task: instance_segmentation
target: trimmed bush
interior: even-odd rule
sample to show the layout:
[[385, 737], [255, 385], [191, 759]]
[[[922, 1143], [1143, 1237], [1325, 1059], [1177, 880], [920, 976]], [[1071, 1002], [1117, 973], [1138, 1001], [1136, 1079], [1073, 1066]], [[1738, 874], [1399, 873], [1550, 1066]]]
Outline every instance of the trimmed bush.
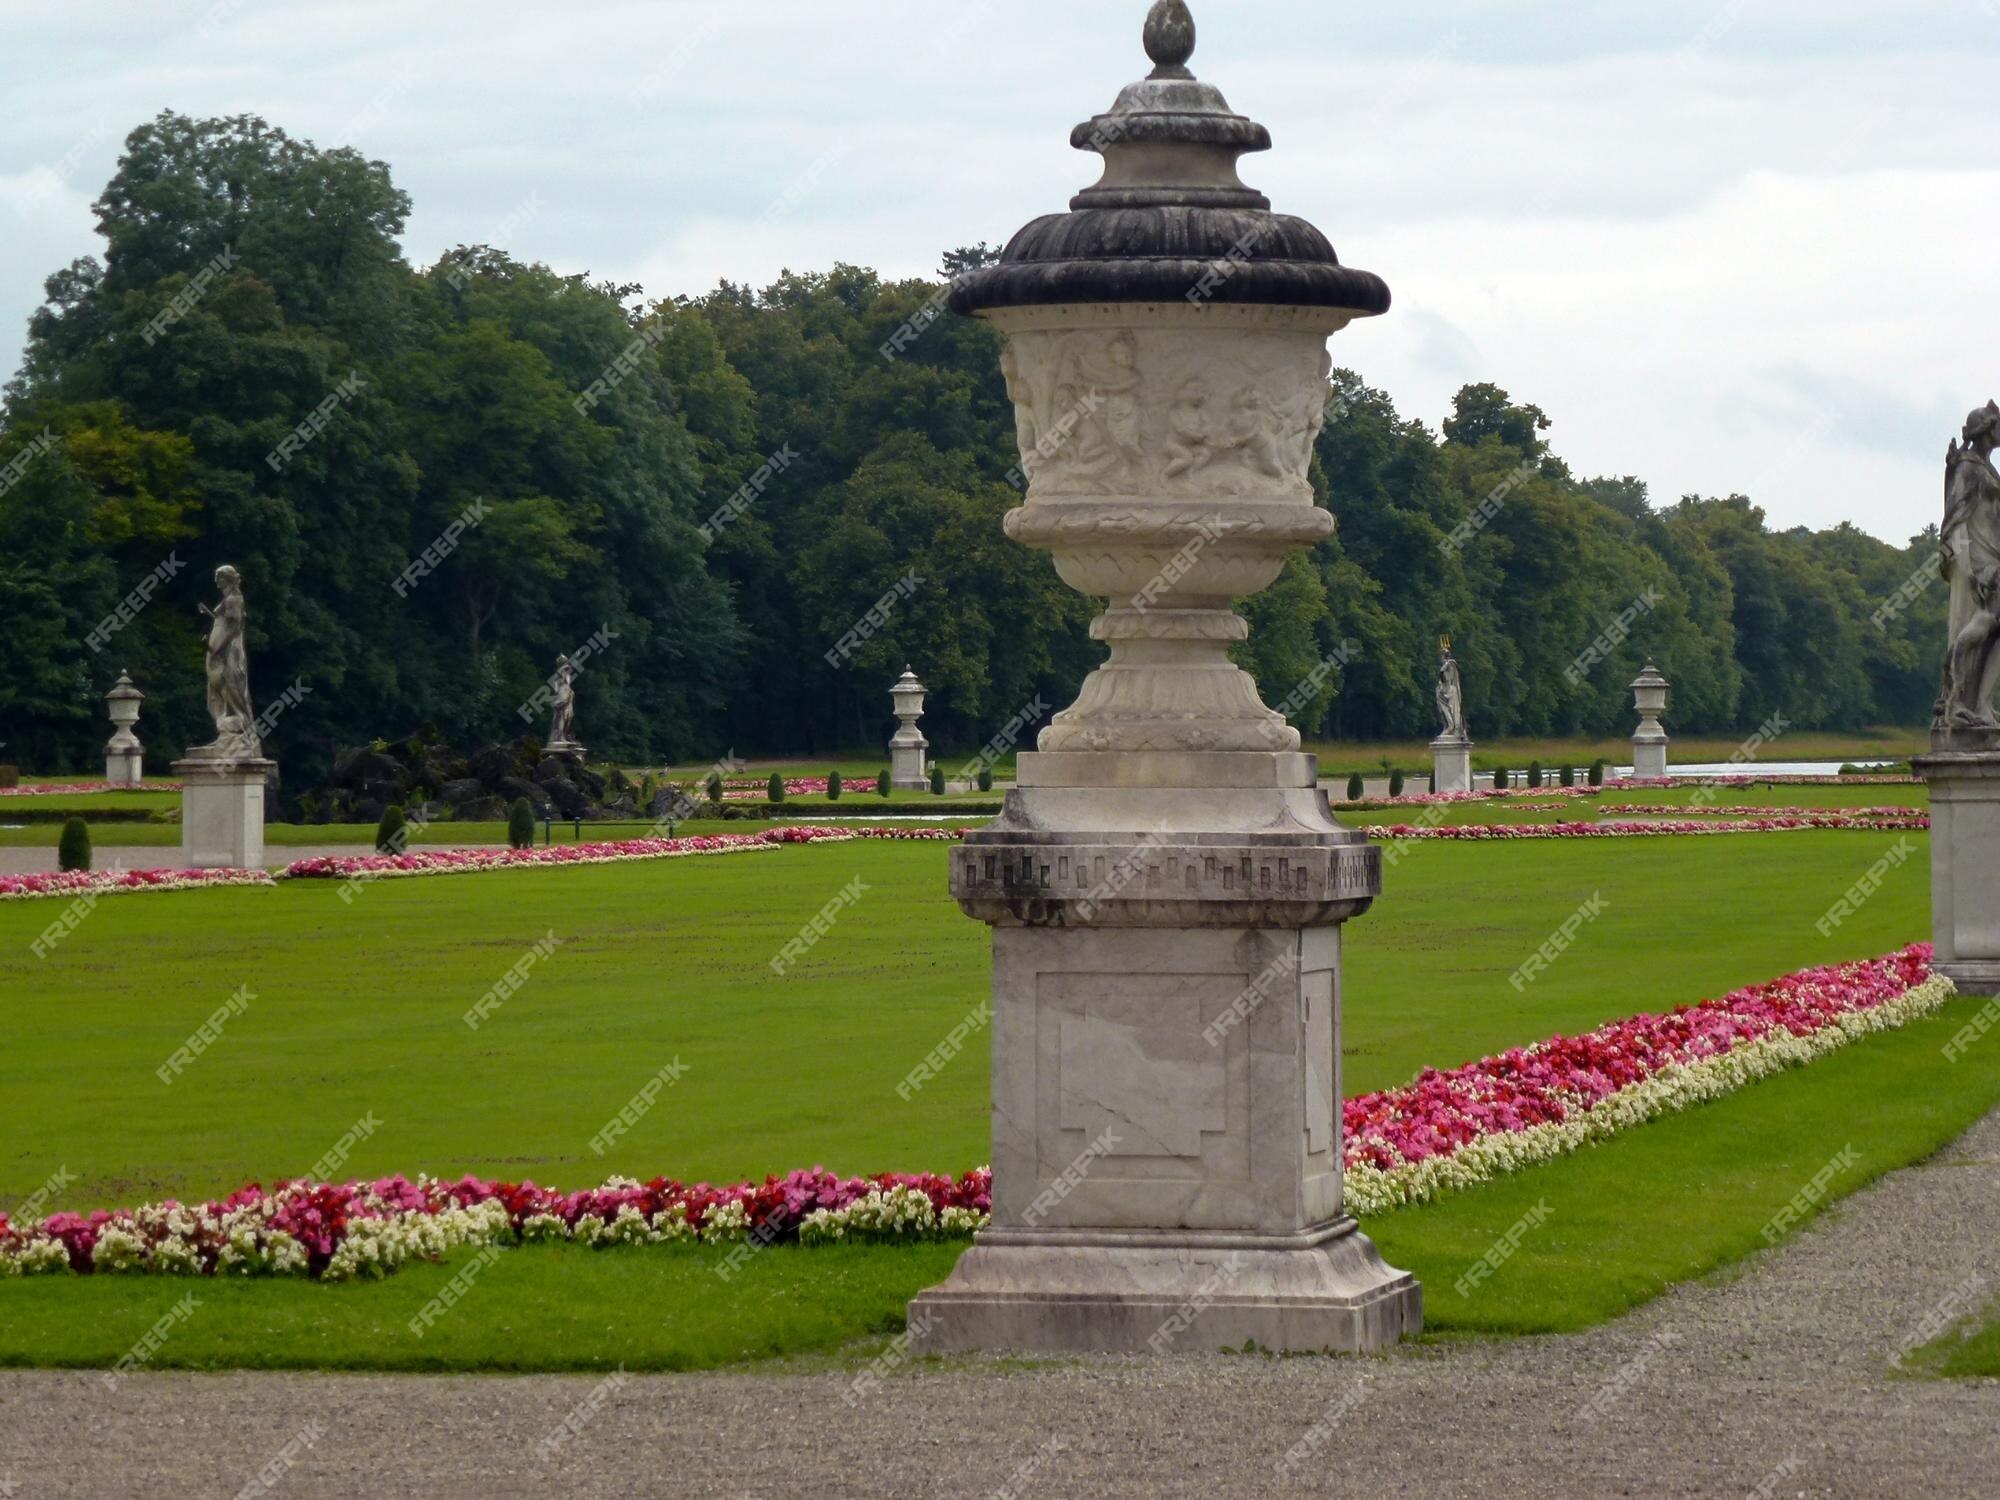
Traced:
[[706, 779], [705, 788], [706, 794], [709, 801], [719, 807], [723, 802], [723, 782], [720, 773], [712, 771]]
[[1405, 782], [1404, 774], [1401, 769], [1394, 769], [1390, 772], [1389, 783], [1389, 794], [1391, 798], [1398, 797], [1403, 794]]
[[511, 848], [518, 849], [532, 848], [534, 843], [534, 815], [532, 806], [526, 797], [517, 797], [508, 810], [508, 841]]
[[1559, 774], [1560, 785], [1565, 788], [1574, 787], [1575, 783], [1574, 769], [1569, 763], [1565, 762], [1560, 769]]
[[1350, 775], [1346, 788], [1346, 801], [1355, 802], [1361, 801], [1365, 794], [1364, 780], [1360, 773], [1356, 772]]
[[0, 765], [0, 789], [12, 789], [18, 787], [20, 783], [20, 771], [17, 764]]
[[93, 858], [91, 839], [88, 826], [82, 817], [72, 816], [65, 821], [61, 831], [58, 849], [59, 869], [64, 872], [89, 871], [92, 867]]
[[375, 848], [380, 853], [399, 854], [406, 839], [407, 816], [401, 804], [391, 804], [384, 811], [379, 821], [375, 836]]
[[891, 775], [888, 769], [879, 770], [876, 780], [876, 793], [883, 798], [888, 798], [891, 793]]
[[930, 772], [930, 789], [933, 794], [942, 795], [946, 789], [945, 777], [941, 764], [933, 763]]
[[784, 779], [779, 772], [774, 771], [771, 775], [767, 784], [767, 792], [768, 800], [773, 803], [783, 803], [785, 796]]
[[1527, 785], [1531, 789], [1539, 789], [1543, 786], [1544, 776], [1543, 769], [1539, 761], [1531, 761], [1528, 773]]
[[838, 770], [833, 770], [828, 775], [827, 794], [829, 801], [838, 801], [844, 789], [844, 783], [841, 774]]
[[1593, 762], [1589, 774], [1589, 784], [1594, 787], [1601, 787], [1604, 783], [1606, 775], [1606, 762], [1600, 758]]
[[990, 792], [993, 787], [993, 773], [990, 766], [985, 766], [978, 772], [977, 783], [978, 789], [982, 792]]
[[1506, 767], [1495, 768], [1493, 775], [1493, 789], [1498, 790], [1506, 790], [1511, 786], [1511, 776], [1509, 771]]

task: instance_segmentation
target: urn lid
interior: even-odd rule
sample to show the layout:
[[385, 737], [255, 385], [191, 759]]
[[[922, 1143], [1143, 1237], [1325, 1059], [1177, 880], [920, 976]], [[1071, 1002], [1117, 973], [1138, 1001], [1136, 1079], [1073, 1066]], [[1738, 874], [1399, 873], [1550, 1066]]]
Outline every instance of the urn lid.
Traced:
[[922, 693], [926, 691], [910, 666], [906, 664], [905, 671], [890, 690], [892, 694]]
[[1669, 686], [1668, 679], [1664, 677], [1654, 663], [1649, 659], [1641, 673], [1630, 685], [1633, 690], [1665, 688]]
[[1217, 87], [1197, 80], [1187, 66], [1195, 45], [1195, 24], [1184, 0], [1157, 0], [1146, 19], [1143, 43], [1155, 66], [1146, 78], [1125, 87], [1109, 110], [1073, 128], [1071, 145], [1103, 155], [1104, 176], [1072, 199], [1069, 212], [1038, 217], [1015, 234], [996, 263], [965, 273], [954, 280], [948, 305], [967, 315], [1000, 307], [1086, 302], [1207, 302], [1328, 307], [1370, 316], [1387, 310], [1391, 297], [1384, 281], [1370, 273], [1342, 266], [1326, 237], [1306, 220], [1272, 211], [1269, 199], [1240, 181], [1237, 158], [1272, 147], [1267, 128], [1233, 111]]
[[144, 694], [133, 684], [128, 671], [122, 671], [117, 682], [105, 695], [107, 701], [143, 700]]

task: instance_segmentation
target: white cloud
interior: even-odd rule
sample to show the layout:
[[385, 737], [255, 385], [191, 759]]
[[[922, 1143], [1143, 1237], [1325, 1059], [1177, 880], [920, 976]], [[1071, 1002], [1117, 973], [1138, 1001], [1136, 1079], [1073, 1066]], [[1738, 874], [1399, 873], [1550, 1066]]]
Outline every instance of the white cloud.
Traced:
[[[1336, 356], [1434, 424], [1460, 382], [1492, 379], [1552, 414], [1556, 447], [1580, 473], [1639, 473], [1661, 499], [1750, 488], [1779, 525], [1850, 520], [1896, 541], [1935, 518], [1941, 448], [1968, 408], [2000, 390], [1992, 353], [2000, 318], [1990, 261], [2000, 197], [1973, 144], [2000, 136], [2000, 19], [1973, 0], [1696, 0], [1580, 7], [1571, 0], [1449, 0], [1408, 7], [1327, 7], [1325, 0], [1193, 0], [1202, 31], [1194, 68], [1274, 132], [1276, 150], [1245, 162], [1245, 178], [1326, 230], [1344, 257], [1389, 279], [1397, 307], [1336, 340]], [[388, 161], [416, 204], [405, 245], [419, 263], [457, 243], [487, 240], [533, 194], [544, 204], [512, 233], [511, 252], [671, 295], [849, 260], [895, 276], [931, 273], [945, 247], [1007, 235], [1095, 178], [1095, 161], [1068, 148], [1066, 132], [1144, 70], [1136, 39], [1144, 1], [1081, 8], [1059, 0], [880, 0], [844, 8], [803, 0], [601, 0], [555, 6], [516, 0], [224, 0], [209, 38], [197, 34], [218, 1], [14, 0], [7, 23], [11, 105], [0, 127], [0, 345], [15, 344], [49, 271], [97, 248], [87, 204], [111, 172], [122, 133], [165, 107], [196, 115], [253, 112], [323, 144], [363, 118], [362, 150]], [[767, 231], [756, 218], [837, 140], [850, 152]], [[22, 217], [16, 198], [75, 152], [70, 181]], [[665, 70], [656, 98], [630, 97]], [[102, 120], [110, 137], [76, 150]]]

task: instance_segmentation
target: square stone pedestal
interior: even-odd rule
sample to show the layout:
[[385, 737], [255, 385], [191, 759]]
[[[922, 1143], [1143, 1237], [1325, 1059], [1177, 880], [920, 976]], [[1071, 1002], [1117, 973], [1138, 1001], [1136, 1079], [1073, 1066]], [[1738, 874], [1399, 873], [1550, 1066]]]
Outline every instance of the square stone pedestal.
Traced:
[[265, 858], [264, 833], [266, 782], [276, 763], [265, 759], [235, 760], [206, 760], [197, 758], [174, 761], [172, 769], [182, 783], [182, 862], [187, 868], [261, 868]]
[[902, 744], [891, 741], [891, 787], [896, 790], [927, 791], [930, 786], [926, 756], [928, 741], [919, 735], [914, 743]]
[[1657, 737], [1635, 736], [1633, 740], [1633, 778], [1643, 780], [1664, 780], [1668, 774], [1667, 756], [1668, 738], [1663, 734]]
[[1433, 756], [1433, 771], [1431, 789], [1433, 793], [1472, 791], [1471, 753], [1473, 746], [1469, 740], [1442, 737], [1430, 743]]
[[946, 1281], [910, 1304], [913, 1349], [1188, 1353], [1246, 1344], [1281, 1352], [1372, 1350], [1421, 1329], [1421, 1291], [1413, 1277], [1387, 1266], [1341, 1205], [1340, 923], [1367, 907], [1380, 885], [1380, 851], [1333, 822], [1308, 754], [1025, 754], [1001, 819], [952, 853], [952, 892], [968, 913], [994, 923], [992, 1220]]
[[1934, 970], [1952, 979], [1962, 992], [1978, 995], [2000, 995], [2000, 748], [1967, 751], [1940, 750], [1912, 762], [1915, 773], [1930, 785]]
[[105, 760], [105, 781], [115, 786], [137, 786], [143, 781], [143, 751], [139, 749], [117, 751], [108, 751]]

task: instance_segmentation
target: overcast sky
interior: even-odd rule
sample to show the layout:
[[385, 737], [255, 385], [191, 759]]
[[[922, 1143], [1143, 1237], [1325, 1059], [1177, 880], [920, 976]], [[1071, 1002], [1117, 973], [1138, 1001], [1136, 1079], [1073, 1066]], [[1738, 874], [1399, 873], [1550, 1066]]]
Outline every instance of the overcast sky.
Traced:
[[[1396, 307], [1338, 336], [1334, 355], [1433, 426], [1461, 383], [1490, 379], [1550, 413], [1554, 446], [1580, 474], [1637, 473], [1658, 499], [1749, 492], [1779, 525], [1851, 522], [1899, 543], [1939, 514], [1942, 452], [1969, 409], [2000, 391], [2000, 0], [1192, 0], [1201, 36], [1192, 68], [1273, 133], [1275, 150], [1245, 159], [1244, 178], [1326, 231], [1344, 260], [1385, 276]], [[502, 241], [515, 256], [632, 282], [661, 297], [849, 260], [895, 276], [933, 273], [943, 248], [1006, 236], [1096, 177], [1066, 134], [1146, 69], [1138, 38], [1146, 0], [734, 0], [0, 0], [0, 361], [10, 370], [47, 273], [100, 247], [89, 211], [129, 129], [165, 107], [196, 116], [253, 112], [321, 145], [343, 140], [388, 163], [415, 203], [405, 250], [419, 264], [457, 243]]]

